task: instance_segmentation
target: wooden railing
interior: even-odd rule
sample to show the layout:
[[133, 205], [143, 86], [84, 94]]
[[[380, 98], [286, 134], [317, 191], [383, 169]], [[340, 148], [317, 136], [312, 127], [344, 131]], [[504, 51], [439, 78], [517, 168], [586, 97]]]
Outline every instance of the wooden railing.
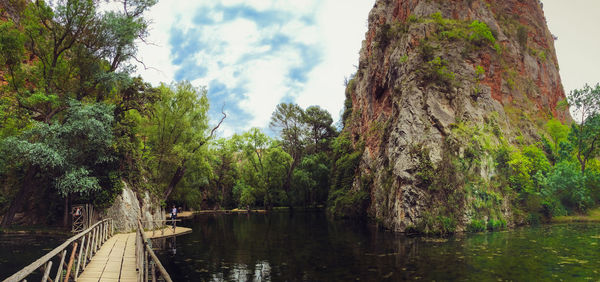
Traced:
[[141, 221], [142, 225], [142, 227], [146, 230], [152, 230], [152, 237], [155, 237], [157, 229], [161, 232], [161, 236], [164, 235], [165, 229], [165, 227], [173, 227], [174, 232], [178, 221], [179, 222], [183, 220], [175, 219], [168, 219], [166, 220], [157, 220], [145, 221]]
[[[100, 248], [106, 240], [110, 238], [114, 233], [113, 219], [104, 219], [78, 234], [70, 238], [61, 245], [34, 262], [3, 281], [27, 281], [24, 279], [39, 269], [43, 272], [43, 277], [41, 281], [68, 281], [71, 277], [75, 282], [81, 270], [83, 271], [93, 256]], [[56, 256], [60, 256], [60, 261], [55, 272], [52, 271], [52, 261]], [[51, 273], [56, 273], [53, 280], [51, 277]], [[69, 251], [68, 261], [65, 260]], [[76, 267], [73, 269], [74, 263]]]
[[[168, 282], [172, 282], [172, 280], [167, 272], [153, 251], [151, 247], [149, 242], [150, 242], [145, 233], [144, 228], [140, 220], [138, 218], [138, 225], [136, 237], [136, 259], [138, 271], [138, 281], [148, 281], [149, 277], [153, 281], [157, 281], [157, 278], [161, 277]], [[158, 268], [159, 273], [157, 277], [156, 268]]]

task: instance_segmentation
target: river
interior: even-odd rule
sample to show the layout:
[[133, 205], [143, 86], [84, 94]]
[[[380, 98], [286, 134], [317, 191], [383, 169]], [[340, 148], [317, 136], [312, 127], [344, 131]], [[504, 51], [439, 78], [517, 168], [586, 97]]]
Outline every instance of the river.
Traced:
[[461, 234], [446, 238], [407, 236], [390, 232], [367, 223], [329, 220], [323, 213], [313, 212], [280, 213], [271, 214], [199, 215], [192, 219], [184, 221], [183, 225], [193, 228], [193, 233], [154, 243], [163, 248], [157, 252], [161, 260], [175, 281], [375, 281], [425, 280], [495, 281], [510, 280], [520, 281], [559, 280], [600, 280], [600, 224], [560, 224], [523, 227], [508, 231], [473, 234]]
[[[63, 243], [69, 237], [64, 235], [46, 235], [24, 234], [0, 234], [0, 281], [15, 273], [24, 267], [30, 264]], [[41, 279], [41, 275], [37, 274], [27, 278], [31, 281], [33, 281]]]

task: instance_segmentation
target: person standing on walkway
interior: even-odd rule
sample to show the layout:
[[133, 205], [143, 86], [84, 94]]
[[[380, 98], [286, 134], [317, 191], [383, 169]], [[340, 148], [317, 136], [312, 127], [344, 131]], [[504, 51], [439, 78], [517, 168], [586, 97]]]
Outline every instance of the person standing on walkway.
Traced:
[[171, 220], [173, 220], [172, 222], [173, 230], [175, 230], [175, 221], [177, 217], [177, 209], [175, 205], [172, 206], [171, 216]]

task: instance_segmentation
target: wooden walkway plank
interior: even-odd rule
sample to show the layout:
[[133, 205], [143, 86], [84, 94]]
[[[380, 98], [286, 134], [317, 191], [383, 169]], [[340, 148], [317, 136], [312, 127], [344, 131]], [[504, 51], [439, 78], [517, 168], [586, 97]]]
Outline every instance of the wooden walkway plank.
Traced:
[[[83, 272], [76, 280], [85, 282], [90, 281], [129, 281], [131, 277], [135, 280], [137, 273], [135, 263], [135, 233], [129, 233], [127, 234], [117, 234], [105, 242], [98, 252], [94, 256]], [[133, 264], [130, 263], [133, 258]]]
[[155, 239], [159, 238], [177, 236], [190, 233], [192, 232], [192, 228], [180, 227], [176, 227], [174, 231], [171, 226], [169, 226], [153, 231], [147, 231], [145, 232], [146, 236], [150, 239]]
[[[77, 281], [83, 282], [114, 281], [137, 281], [138, 273], [136, 269], [135, 245], [136, 237], [136, 233], [128, 233], [124, 234], [116, 234], [105, 242], [99, 250], [95, 253], [90, 262], [78, 278]], [[176, 227], [175, 231], [169, 226], [162, 229], [151, 231], [145, 231], [146, 236], [151, 239], [175, 236], [191, 233], [193, 229], [182, 227]]]

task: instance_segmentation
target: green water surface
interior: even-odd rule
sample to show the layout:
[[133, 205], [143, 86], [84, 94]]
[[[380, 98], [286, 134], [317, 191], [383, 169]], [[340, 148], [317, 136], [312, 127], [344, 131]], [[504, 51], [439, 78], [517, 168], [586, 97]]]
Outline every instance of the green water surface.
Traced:
[[301, 213], [297, 212], [244, 215], [199, 215], [183, 224], [193, 228], [193, 233], [164, 241], [156, 242], [161, 260], [175, 281], [400, 281], [404, 280], [445, 281], [449, 280], [468, 281], [575, 281], [600, 281], [600, 224], [567, 224], [524, 227], [509, 231], [458, 235], [448, 238], [411, 237], [390, 232], [365, 223], [331, 221], [322, 213]]
[[[23, 234], [0, 234], [0, 281], [10, 276], [20, 270], [24, 267], [32, 263], [50, 251], [62, 244], [68, 237], [64, 235], [45, 235]], [[41, 278], [41, 272], [37, 271], [27, 279], [30, 281], [39, 281]]]

